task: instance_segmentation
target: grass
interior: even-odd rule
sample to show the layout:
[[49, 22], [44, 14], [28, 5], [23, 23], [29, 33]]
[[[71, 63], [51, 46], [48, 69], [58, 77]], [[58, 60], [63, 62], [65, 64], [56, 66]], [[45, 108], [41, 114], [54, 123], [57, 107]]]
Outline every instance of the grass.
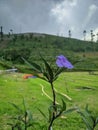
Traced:
[[[20, 106], [22, 106], [22, 101], [24, 97], [26, 104], [27, 108], [31, 110], [33, 115], [36, 120], [38, 119], [41, 123], [44, 123], [45, 121], [41, 114], [39, 112], [37, 108], [39, 108], [46, 114], [47, 114], [49, 105], [51, 104], [51, 100], [48, 98], [52, 96], [51, 91], [51, 89], [48, 83], [44, 81], [37, 78], [31, 79], [32, 78], [27, 79], [23, 79], [23, 74], [19, 73], [11, 73], [9, 74], [4, 74], [0, 75], [0, 130], [8, 130], [12, 129], [6, 124], [10, 121], [9, 118], [17, 113], [15, 109], [11, 106], [10, 102], [14, 103]], [[96, 71], [94, 75], [91, 75], [87, 72], [67, 72], [61, 74], [55, 83], [55, 87], [58, 92], [61, 93], [67, 94], [71, 99], [72, 97], [72, 101], [70, 101], [63, 96], [57, 93], [57, 102], [61, 103], [61, 98], [62, 98], [66, 101], [68, 109], [75, 106], [79, 106], [82, 110], [84, 108], [87, 103], [89, 105], [89, 109], [93, 111], [93, 113], [97, 115], [98, 117], [98, 108], [97, 110], [98, 103], [97, 99], [98, 95], [98, 71], [97, 73]], [[54, 123], [54, 130], [82, 130], [86, 129], [84, 124], [83, 123], [81, 118], [75, 111], [71, 114], [66, 116], [66, 118], [60, 119], [62, 118], [57, 119]], [[48, 97], [44, 94], [42, 90], [42, 84], [44, 87], [44, 91], [48, 96], [50, 96]]]

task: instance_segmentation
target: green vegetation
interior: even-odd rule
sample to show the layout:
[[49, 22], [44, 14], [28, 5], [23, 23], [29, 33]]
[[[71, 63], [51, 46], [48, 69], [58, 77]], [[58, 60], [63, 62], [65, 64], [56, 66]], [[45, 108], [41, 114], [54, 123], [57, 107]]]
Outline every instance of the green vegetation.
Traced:
[[[31, 33], [26, 34], [16, 34], [4, 35], [3, 33], [3, 37], [0, 43], [0, 121], [0, 130], [10, 130], [13, 123], [17, 123], [13, 121], [12, 117], [16, 117], [20, 119], [23, 117], [24, 122], [19, 125], [25, 125], [26, 129], [26, 118], [31, 120], [33, 118], [35, 124], [40, 124], [32, 128], [28, 128], [28, 130], [38, 130], [38, 126], [43, 130], [45, 130], [44, 125], [48, 128], [47, 122], [44, 117], [48, 115], [48, 109], [51, 104], [52, 108], [52, 112], [50, 109], [50, 114], [55, 111], [56, 112], [54, 105], [58, 110], [57, 112], [67, 110], [71, 108], [77, 107], [81, 108], [79, 110], [86, 110], [84, 111], [73, 111], [72, 113], [64, 115], [57, 119], [53, 123], [53, 130], [83, 130], [87, 127], [89, 128], [87, 121], [92, 120], [92, 124], [96, 125], [98, 114], [97, 106], [98, 106], [97, 98], [98, 94], [98, 80], [97, 82], [98, 76], [98, 43], [78, 40], [76, 39], [62, 37], [43, 34]], [[38, 78], [34, 78], [24, 79], [23, 77], [24, 73], [34, 73], [31, 67], [25, 64], [23, 59], [25, 58], [30, 63], [34, 62], [43, 67], [41, 60], [40, 54], [48, 61], [50, 65], [52, 65], [54, 69], [53, 71], [56, 72], [56, 65], [52, 62], [55, 62], [56, 57], [61, 54], [66, 56], [71, 62], [74, 66], [73, 72], [69, 71], [67, 72], [63, 72], [56, 81], [51, 79], [56, 77], [54, 77], [51, 69], [44, 60], [46, 67], [44, 74], [49, 83], [45, 81]], [[53, 96], [50, 84], [52, 85], [53, 81], [56, 94], [56, 101], [58, 104], [62, 104], [59, 109], [58, 108], [55, 102], [53, 107], [52, 100]], [[16, 74], [15, 72], [9, 73], [3, 70], [14, 68], [14, 67], [18, 69], [18, 71]], [[22, 114], [17, 111], [17, 105], [22, 109]], [[91, 113], [88, 109], [85, 109], [86, 103], [91, 111]], [[85, 113], [89, 115], [86, 122]], [[98, 130], [98, 126], [94, 129], [94, 130]], [[23, 104], [23, 97], [25, 102]], [[67, 105], [66, 109], [65, 101]], [[39, 66], [36, 67], [40, 69]], [[30, 110], [31, 112], [27, 111]], [[90, 121], [89, 124], [90, 126]]]
[[[0, 41], [0, 53], [1, 61], [5, 63], [5, 61], [9, 61], [11, 63], [15, 65], [19, 64], [23, 65], [23, 60], [20, 58], [23, 57], [29, 61], [29, 62], [33, 61], [37, 63], [41, 64], [40, 61], [41, 60], [39, 54], [40, 53], [46, 59], [51, 62], [55, 59], [57, 55], [63, 54], [64, 55], [73, 63], [79, 60], [81, 60], [81, 63], [77, 64], [75, 70], [77, 69], [80, 70], [98, 70], [98, 43], [79, 40], [78, 39], [68, 38], [51, 35], [42, 34], [32, 33], [26, 33], [22, 34], [15, 34], [5, 35], [3, 36], [3, 40]], [[0, 65], [1, 67], [1, 63]]]
[[[25, 101], [27, 109], [30, 109], [33, 115], [33, 117], [36, 121], [39, 120], [43, 126], [44, 122], [45, 124], [45, 120], [40, 113], [37, 108], [39, 108], [46, 114], [48, 111], [48, 107], [51, 103], [51, 102], [50, 98], [45, 95], [42, 90], [42, 84], [44, 87], [44, 92], [48, 94], [51, 98], [52, 95], [50, 85], [46, 82], [40, 79], [36, 78], [36, 79], [31, 78], [27, 79], [28, 80], [23, 79], [23, 74], [19, 73], [14, 73], [10, 74], [6, 74], [0, 75], [0, 124], [0, 130], [9, 130], [12, 128], [6, 124], [10, 122], [11, 122], [11, 117], [17, 115], [17, 110], [13, 108], [13, 106], [9, 103], [14, 103], [22, 107], [23, 96]], [[88, 104], [89, 108], [92, 112], [94, 115], [98, 115], [98, 110], [97, 108], [98, 104], [97, 100], [98, 92], [98, 80], [97, 82], [98, 76], [98, 71], [97, 73], [96, 71], [94, 75], [92, 75], [87, 72], [65, 72], [64, 74], [63, 72], [55, 82], [55, 87], [56, 89], [59, 93], [56, 93], [58, 98], [57, 99], [58, 102], [61, 102], [61, 98], [62, 98], [66, 101], [67, 105], [67, 109], [76, 106], [81, 107], [79, 108], [84, 109], [86, 104]], [[69, 114], [56, 120], [54, 123], [54, 130], [82, 130], [86, 129], [86, 127], [82, 120], [81, 116], [76, 112], [73, 112], [73, 113], [69, 115]], [[60, 94], [61, 93], [63, 93], [68, 95], [68, 96], [73, 99], [70, 101]], [[97, 127], [96, 130], [98, 129]]]

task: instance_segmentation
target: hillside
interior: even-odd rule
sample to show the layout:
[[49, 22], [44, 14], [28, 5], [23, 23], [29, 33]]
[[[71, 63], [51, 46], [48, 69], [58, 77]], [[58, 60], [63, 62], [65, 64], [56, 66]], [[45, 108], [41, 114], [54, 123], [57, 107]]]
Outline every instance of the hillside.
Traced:
[[23, 62], [21, 59], [21, 57], [23, 57], [27, 59], [29, 61], [33, 61], [39, 63], [40, 63], [40, 58], [39, 53], [46, 59], [49, 61], [55, 60], [56, 56], [62, 54], [63, 54], [69, 58], [72, 63], [76, 62], [77, 60], [84, 59], [81, 63], [76, 65], [76, 68], [79, 69], [97, 69], [98, 67], [98, 43], [85, 41], [80, 40], [76, 39], [63, 37], [53, 35], [34, 33], [25, 33], [23, 34], [16, 34], [4, 35], [3, 39], [0, 42], [0, 52], [1, 62], [4, 62], [1, 60], [8, 61], [14, 64], [23, 64]]

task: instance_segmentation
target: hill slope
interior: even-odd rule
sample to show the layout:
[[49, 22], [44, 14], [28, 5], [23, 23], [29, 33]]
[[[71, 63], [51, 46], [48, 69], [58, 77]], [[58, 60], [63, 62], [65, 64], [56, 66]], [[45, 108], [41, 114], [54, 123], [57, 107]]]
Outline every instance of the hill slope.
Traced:
[[[97, 63], [98, 59], [98, 53], [97, 55], [98, 49], [98, 43], [89, 42], [87, 41], [77, 40], [77, 39], [61, 37], [52, 35], [35, 33], [23, 33], [25, 34], [21, 34], [5, 35], [4, 36], [2, 41], [0, 41], [0, 58], [1, 56], [4, 60], [13, 62], [14, 64], [18, 63], [22, 63], [21, 57], [23, 57], [30, 61], [40, 62], [40, 58], [39, 53], [43, 56], [48, 60], [50, 61], [54, 60], [57, 55], [63, 54], [67, 56], [72, 62], [72, 63], [75, 62], [75, 61], [85, 57], [86, 61], [87, 62], [83, 63], [81, 63], [84, 69], [86, 65], [88, 69], [88, 65], [85, 63], [91, 64], [93, 64], [89, 67], [93, 68], [97, 68], [98, 67]], [[80, 68], [80, 65], [77, 66]], [[92, 66], [94, 67], [91, 67]]]

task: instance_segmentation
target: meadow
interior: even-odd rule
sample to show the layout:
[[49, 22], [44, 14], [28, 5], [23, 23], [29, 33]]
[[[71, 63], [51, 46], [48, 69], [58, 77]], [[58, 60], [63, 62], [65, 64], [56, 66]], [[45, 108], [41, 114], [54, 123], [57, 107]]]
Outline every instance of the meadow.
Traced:
[[[56, 103], [60, 105], [66, 103], [68, 111], [71, 108], [78, 108], [83, 112], [87, 104], [89, 110], [93, 115], [93, 116], [98, 118], [98, 100], [97, 102], [98, 96], [98, 41], [94, 42], [88, 41], [84, 41], [76, 39], [50, 35], [46, 34], [26, 33], [22, 34], [14, 34], [9, 36], [4, 34], [3, 40], [0, 40], [0, 130], [11, 130], [11, 126], [7, 124], [15, 123], [14, 119], [19, 115], [19, 111], [15, 108], [15, 104], [21, 109], [25, 108], [28, 112], [30, 110], [33, 117], [33, 122], [35, 127], [29, 128], [27, 130], [45, 130], [48, 128], [42, 128], [44, 125], [49, 127], [49, 121], [48, 123], [45, 117], [49, 118], [49, 108], [53, 103], [53, 92], [49, 83], [44, 80], [38, 78], [32, 78], [24, 79], [23, 76], [29, 73], [33, 73], [32, 67], [28, 66], [23, 60], [24, 58], [30, 63], [34, 62], [42, 67], [44, 67], [42, 63], [42, 58], [41, 60], [40, 54], [45, 58], [50, 65], [52, 64], [54, 68], [53, 70], [55, 71], [57, 67], [53, 63], [58, 55], [63, 55], [67, 57], [74, 66], [73, 71], [62, 72], [57, 80], [53, 81], [55, 89], [56, 95]], [[80, 114], [76, 110], [71, 113], [63, 115], [56, 119], [53, 123], [53, 130], [85, 130], [86, 126], [83, 121]], [[13, 68], [13, 67], [17, 68], [19, 72], [6, 73], [5, 70]], [[52, 76], [48, 65], [49, 70], [45, 73], [50, 75], [47, 76]], [[24, 100], [26, 108], [22, 105]], [[53, 111], [52, 112], [52, 116], [54, 111], [56, 112], [52, 106]], [[41, 126], [41, 128], [38, 128], [37, 124]], [[97, 127], [93, 130], [98, 130], [98, 125]], [[96, 122], [98, 122], [98, 119], [96, 118]], [[56, 104], [54, 105], [56, 108]], [[18, 129], [13, 129], [16, 130]], [[94, 129], [89, 129], [92, 130]]]
[[[38, 78], [31, 78], [25, 79], [23, 78], [24, 74], [16, 72], [17, 73], [0, 74], [0, 130], [11, 130], [11, 127], [6, 123], [12, 122], [11, 117], [17, 115], [17, 110], [10, 103], [14, 103], [21, 107], [22, 107], [23, 98], [24, 98], [26, 106], [26, 108], [31, 110], [34, 120], [38, 121], [41, 125], [43, 124], [47, 124], [46, 120], [45, 119], [39, 111], [38, 108], [43, 111], [47, 116], [48, 114], [48, 108], [52, 101], [51, 99], [52, 97], [51, 88], [49, 84], [45, 81]], [[92, 75], [88, 72], [65, 72], [59, 75], [59, 77], [54, 83], [56, 91], [57, 102], [61, 104], [61, 99], [63, 98], [67, 105], [67, 110], [68, 108], [79, 107], [82, 111], [85, 107], [87, 103], [90, 111], [91, 110], [94, 115], [98, 116], [98, 73], [96, 70]], [[53, 126], [53, 130], [85, 130], [86, 128], [85, 124], [84, 124], [80, 115], [75, 111], [71, 113], [59, 118], [55, 121]], [[96, 130], [98, 130], [98, 126], [97, 125]], [[66, 96], [67, 94], [68, 98]], [[30, 130], [32, 129], [27, 129]]]

